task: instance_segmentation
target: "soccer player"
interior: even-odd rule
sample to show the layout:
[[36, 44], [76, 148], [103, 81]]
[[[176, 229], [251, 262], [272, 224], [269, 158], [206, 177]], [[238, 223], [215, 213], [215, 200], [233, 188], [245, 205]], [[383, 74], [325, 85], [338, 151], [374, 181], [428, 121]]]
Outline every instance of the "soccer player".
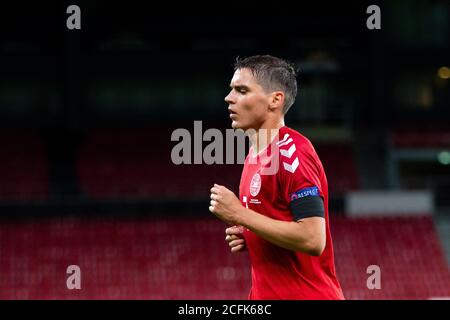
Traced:
[[230, 85], [231, 91], [225, 98], [230, 114], [232, 129], [242, 129], [248, 134], [251, 144], [244, 166], [239, 187], [240, 199], [231, 191], [224, 186], [215, 183], [211, 190], [211, 200], [209, 210], [219, 218], [232, 226], [226, 229], [226, 240], [231, 248], [231, 252], [238, 252], [248, 249], [252, 268], [252, 284], [248, 299], [345, 299], [335, 272], [333, 248], [328, 215], [328, 187], [324, 168], [310, 141], [298, 132], [286, 126], [284, 122], [284, 116], [294, 102], [297, 92], [296, 71], [290, 63], [280, 58], [265, 55], [236, 60], [233, 78]]

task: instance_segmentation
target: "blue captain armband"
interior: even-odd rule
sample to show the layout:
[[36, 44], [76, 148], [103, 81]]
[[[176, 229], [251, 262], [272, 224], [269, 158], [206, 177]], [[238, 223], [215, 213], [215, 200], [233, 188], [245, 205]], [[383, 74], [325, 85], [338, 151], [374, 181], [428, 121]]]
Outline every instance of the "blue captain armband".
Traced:
[[320, 195], [318, 187], [314, 185], [314, 187], [305, 188], [297, 191], [289, 196], [291, 200], [289, 205], [295, 221], [305, 218], [317, 216], [318, 217], [324, 217], [325, 215], [324, 201]]

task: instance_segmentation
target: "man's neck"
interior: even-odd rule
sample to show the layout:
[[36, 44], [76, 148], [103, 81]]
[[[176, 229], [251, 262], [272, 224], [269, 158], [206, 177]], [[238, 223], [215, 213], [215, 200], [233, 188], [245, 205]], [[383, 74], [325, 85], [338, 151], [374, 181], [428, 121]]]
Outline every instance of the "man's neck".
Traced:
[[278, 134], [281, 127], [285, 126], [284, 119], [282, 119], [275, 124], [264, 125], [262, 126], [251, 134], [249, 136], [250, 141], [253, 148], [253, 154], [257, 154], [273, 141]]

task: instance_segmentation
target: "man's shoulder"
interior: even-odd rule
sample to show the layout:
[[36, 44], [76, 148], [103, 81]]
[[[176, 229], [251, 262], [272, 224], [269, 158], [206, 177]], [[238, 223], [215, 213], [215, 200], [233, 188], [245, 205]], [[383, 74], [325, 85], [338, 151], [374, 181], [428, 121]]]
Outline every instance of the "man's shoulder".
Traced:
[[281, 127], [279, 134], [279, 140], [276, 144], [277, 146], [280, 166], [280, 170], [277, 172], [281, 175], [286, 175], [298, 174], [301, 161], [305, 156], [305, 150], [307, 154], [310, 143], [308, 139], [299, 132], [291, 128], [287, 127]]
[[305, 136], [298, 131], [289, 127], [285, 126], [280, 129], [279, 136], [279, 140], [277, 144], [280, 148], [280, 149], [284, 148], [289, 147], [294, 143], [299, 151], [310, 151], [313, 147], [311, 141]]

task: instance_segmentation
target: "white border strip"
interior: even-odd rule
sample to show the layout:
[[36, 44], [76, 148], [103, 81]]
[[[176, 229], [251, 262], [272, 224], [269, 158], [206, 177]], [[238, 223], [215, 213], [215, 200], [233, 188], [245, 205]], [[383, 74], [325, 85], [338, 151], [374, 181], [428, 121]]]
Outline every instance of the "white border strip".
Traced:
[[346, 212], [349, 216], [398, 215], [415, 215], [432, 214], [434, 211], [434, 202], [433, 195], [430, 191], [425, 190], [421, 191], [365, 191], [351, 192], [346, 195], [345, 206]]

